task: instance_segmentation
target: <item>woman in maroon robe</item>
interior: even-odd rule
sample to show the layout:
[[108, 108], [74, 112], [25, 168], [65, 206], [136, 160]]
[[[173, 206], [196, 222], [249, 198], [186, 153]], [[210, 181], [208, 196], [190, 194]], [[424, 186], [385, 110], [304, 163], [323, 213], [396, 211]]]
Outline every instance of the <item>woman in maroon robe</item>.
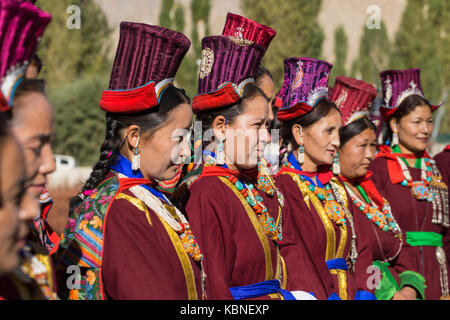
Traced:
[[433, 128], [432, 112], [436, 107], [429, 104], [425, 99], [420, 88], [420, 69], [410, 69], [408, 70], [392, 70], [381, 72], [381, 76], [385, 105], [380, 110], [387, 127], [385, 141], [390, 141], [391, 147], [382, 146], [372, 166], [373, 174], [372, 179], [379, 191], [389, 202], [398, 224], [405, 235], [404, 241], [410, 245], [401, 250], [410, 251], [408, 255], [416, 257], [417, 272], [425, 277], [425, 299], [448, 299], [448, 258], [444, 252], [449, 250], [443, 246], [449, 244], [442, 240], [448, 237], [449, 231], [448, 189], [438, 169], [426, 151], [427, 144]]
[[169, 180], [174, 177], [189, 149], [186, 139], [192, 120], [192, 112], [189, 99], [182, 90], [173, 86], [173, 79], [182, 59], [190, 47], [190, 41], [182, 34], [165, 28], [138, 23], [122, 22], [120, 26], [120, 39], [108, 90], [103, 91], [100, 106], [106, 113], [106, 137], [100, 151], [100, 159], [95, 166], [80, 195], [72, 199], [69, 220], [57, 256], [62, 297], [72, 299], [204, 299], [202, 264], [202, 254], [186, 219], [156, 187], [158, 180]]
[[[279, 252], [278, 243], [281, 239], [280, 225], [281, 200], [272, 179], [265, 173], [266, 167], [257, 165], [268, 139], [269, 108], [266, 97], [262, 90], [252, 83], [262, 57], [270, 41], [275, 34], [274, 30], [240, 16], [228, 14], [223, 36], [205, 37], [202, 42], [203, 57], [200, 69], [199, 94], [193, 100], [193, 109], [201, 123], [204, 135], [214, 136], [214, 141], [208, 144], [204, 154], [207, 158], [199, 178], [191, 184], [183, 201], [183, 207], [205, 256], [206, 290], [209, 299], [269, 299], [292, 298], [284, 289], [286, 285], [286, 273], [283, 260]], [[250, 61], [243, 70], [238, 61]]]
[[355, 224], [357, 237], [369, 239], [372, 250], [372, 257], [375, 267], [380, 268], [374, 275], [371, 285], [376, 288], [375, 294], [378, 300], [399, 299], [411, 299], [422, 298], [425, 287], [423, 276], [417, 273], [416, 257], [408, 255], [409, 251], [401, 248], [408, 245], [402, 238], [402, 232], [395, 220], [395, 215], [386, 199], [382, 198], [374, 184], [370, 179], [371, 173], [368, 168], [375, 158], [377, 142], [376, 133], [377, 128], [367, 116], [371, 101], [376, 97], [377, 93], [374, 86], [362, 81], [338, 75], [330, 100], [337, 102], [342, 115], [343, 126], [340, 131], [340, 146], [339, 150], [340, 168], [340, 179], [348, 192], [348, 200]]
[[[444, 148], [444, 150], [435, 156], [434, 159], [438, 168], [442, 175], [444, 181], [447, 186], [449, 186], [450, 184], [450, 144]], [[443, 239], [444, 244], [444, 248], [446, 251], [446, 256], [450, 258], [450, 233], [445, 237]], [[450, 203], [450, 198], [449, 201]]]
[[[371, 263], [371, 250], [364, 238], [356, 238], [352, 217], [348, 210], [349, 206], [345, 189], [333, 175], [330, 168], [339, 145], [339, 129], [341, 125], [341, 116], [335, 104], [326, 99], [328, 80], [331, 65], [324, 61], [307, 58], [290, 58], [285, 61], [285, 79], [288, 83], [283, 96], [283, 104], [277, 113], [278, 119], [283, 122], [282, 132], [283, 146], [289, 150], [280, 171], [277, 175], [276, 184], [285, 197], [286, 208], [283, 220], [283, 231], [287, 242], [283, 241], [281, 251], [285, 258], [289, 277], [288, 290], [299, 290], [312, 291], [318, 299], [374, 299], [374, 296], [367, 287], [367, 268]], [[303, 270], [298, 264], [300, 260], [295, 252], [298, 247], [306, 247], [310, 260], [309, 270], [315, 270], [312, 274]]]

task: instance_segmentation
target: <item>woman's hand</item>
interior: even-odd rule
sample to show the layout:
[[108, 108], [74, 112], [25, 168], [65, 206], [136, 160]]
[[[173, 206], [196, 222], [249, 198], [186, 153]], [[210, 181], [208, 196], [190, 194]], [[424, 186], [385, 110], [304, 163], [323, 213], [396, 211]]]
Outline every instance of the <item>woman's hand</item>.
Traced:
[[416, 300], [417, 297], [417, 293], [415, 289], [411, 287], [407, 286], [406, 286], [401, 289], [401, 290], [396, 292], [394, 295], [393, 300]]

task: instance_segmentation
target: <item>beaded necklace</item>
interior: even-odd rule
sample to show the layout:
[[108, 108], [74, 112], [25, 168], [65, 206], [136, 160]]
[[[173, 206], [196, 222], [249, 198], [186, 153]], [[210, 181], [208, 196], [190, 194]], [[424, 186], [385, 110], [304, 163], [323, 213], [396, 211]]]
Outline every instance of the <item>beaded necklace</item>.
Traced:
[[[325, 184], [323, 188], [318, 187], [305, 178], [303, 175], [299, 174], [299, 178], [318, 199], [322, 201], [327, 216], [339, 226], [343, 225], [344, 227], [346, 224], [345, 213], [342, 207], [336, 199], [331, 186], [329, 182]], [[286, 160], [283, 164], [284, 167], [290, 168], [294, 167], [290, 162]]]
[[245, 183], [241, 181], [234, 176], [225, 176], [237, 189], [240, 192], [247, 202], [253, 209], [257, 215], [258, 219], [266, 235], [272, 240], [278, 242], [282, 241], [282, 235], [273, 218], [269, 214], [267, 209], [263, 203], [263, 199], [258, 193], [256, 189], [252, 183]]
[[[227, 175], [226, 177], [236, 188], [242, 195], [258, 216], [258, 220], [267, 236], [278, 244], [280, 244], [282, 240], [281, 221], [281, 215], [280, 217], [278, 227], [273, 218], [269, 214], [267, 209], [263, 203], [263, 198], [258, 193], [253, 184], [249, 182], [245, 183], [241, 181], [233, 175]], [[284, 199], [282, 195], [278, 190], [270, 177], [269, 166], [265, 160], [261, 158], [258, 162], [258, 167], [257, 188], [270, 196], [272, 196], [276, 193], [279, 204], [282, 208], [284, 205]], [[226, 164], [218, 165], [215, 154], [211, 152], [204, 153], [207, 157], [205, 164], [205, 166], [220, 166], [226, 168], [228, 168]]]
[[439, 224], [445, 227], [450, 227], [449, 206], [449, 201], [448, 186], [442, 181], [442, 177], [436, 165], [434, 160], [429, 158], [425, 151], [425, 156], [416, 160], [417, 165], [420, 161], [421, 181], [413, 181], [408, 166], [403, 160], [399, 153], [400, 149], [397, 145], [391, 149], [386, 146], [381, 146], [380, 151], [377, 157], [384, 157], [388, 159], [388, 168], [390, 173], [396, 174], [401, 173], [394, 183], [399, 183], [403, 186], [409, 188], [412, 195], [415, 199], [422, 201], [428, 201], [433, 205], [432, 224]]
[[387, 232], [387, 231], [400, 232], [400, 229], [393, 216], [391, 208], [388, 202], [385, 200], [383, 207], [381, 209], [377, 206], [370, 200], [362, 187], [358, 185], [357, 188], [360, 192], [365, 201], [361, 200], [353, 191], [348, 184], [344, 182], [346, 189], [349, 194], [351, 199], [357, 208], [371, 221], [379, 228], [384, 231]]
[[434, 196], [429, 187], [432, 180], [432, 172], [431, 163], [430, 159], [426, 158], [421, 159], [422, 163], [421, 168], [421, 181], [413, 181], [412, 177], [410, 173], [407, 165], [399, 158], [396, 159], [400, 165], [404, 178], [404, 179], [400, 184], [405, 187], [409, 187], [413, 196], [419, 200], [425, 200], [431, 202], [433, 201]]

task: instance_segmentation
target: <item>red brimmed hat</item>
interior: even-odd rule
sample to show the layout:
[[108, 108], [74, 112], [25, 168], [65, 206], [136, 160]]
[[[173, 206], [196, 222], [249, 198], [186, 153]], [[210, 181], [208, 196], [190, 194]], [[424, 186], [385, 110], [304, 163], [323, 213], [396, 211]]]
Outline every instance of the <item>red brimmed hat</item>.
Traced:
[[357, 119], [364, 116], [369, 116], [370, 105], [377, 94], [376, 88], [372, 85], [363, 81], [343, 76], [336, 77], [335, 85], [329, 97], [330, 101], [334, 102], [341, 112], [343, 126], [345, 126]]
[[100, 108], [105, 111], [113, 113], [137, 113], [158, 106], [160, 96], [166, 87], [173, 84], [175, 75], [183, 59], [190, 47], [191, 41], [183, 34], [163, 27], [140, 23], [120, 22], [120, 37], [108, 89], [103, 91], [100, 103]]
[[241, 16], [228, 13], [222, 36], [213, 36], [202, 38], [202, 56], [199, 75], [198, 86], [198, 94], [193, 98], [192, 107], [195, 113], [207, 110], [215, 109], [236, 103], [241, 99], [245, 85], [252, 83], [260, 65], [261, 60], [265, 53], [269, 44], [276, 33], [273, 29]]

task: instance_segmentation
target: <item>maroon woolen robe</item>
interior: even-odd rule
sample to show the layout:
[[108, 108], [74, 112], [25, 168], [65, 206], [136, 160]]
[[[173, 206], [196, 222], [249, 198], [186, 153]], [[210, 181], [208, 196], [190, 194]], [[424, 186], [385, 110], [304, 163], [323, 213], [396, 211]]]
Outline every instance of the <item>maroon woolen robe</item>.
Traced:
[[[276, 185], [283, 194], [285, 199], [283, 222], [283, 233], [286, 240], [282, 241], [281, 251], [286, 263], [288, 275], [288, 290], [301, 290], [311, 292], [320, 300], [325, 300], [333, 293], [339, 294], [338, 278], [329, 271], [326, 262], [326, 251], [327, 245], [333, 245], [328, 242], [324, 225], [312, 203], [309, 208], [305, 202], [301, 191], [294, 180], [287, 174], [278, 174], [276, 180]], [[372, 255], [370, 246], [365, 238], [358, 238], [356, 244], [358, 251], [358, 257], [356, 261], [354, 271], [346, 270], [346, 293], [348, 299], [354, 299], [357, 290], [364, 290], [373, 293], [373, 289], [367, 288], [367, 279], [370, 275], [366, 268], [372, 264]], [[347, 237], [342, 257], [347, 259], [350, 251], [352, 232], [349, 221], [347, 219]], [[335, 235], [335, 244], [334, 251], [337, 252], [341, 237], [341, 231], [335, 223], [331, 222]], [[307, 254], [305, 259], [310, 261], [301, 261], [298, 253], [302, 248], [306, 248]]]
[[437, 154], [434, 158], [434, 159], [439, 170], [443, 177], [444, 182], [449, 186], [450, 178], [450, 145], [446, 145], [448, 146], [441, 152]]
[[[130, 196], [131, 201], [120, 196], [113, 200], [107, 215], [105, 226], [103, 249], [103, 258], [102, 279], [106, 296], [111, 299], [185, 300], [189, 298], [188, 290], [192, 290], [192, 286], [187, 285], [187, 276], [173, 242], [160, 219], [154, 211], [147, 207], [149, 217], [132, 202], [138, 199], [127, 189], [121, 193]], [[193, 273], [197, 300], [202, 298], [201, 268], [192, 258], [187, 257]]]
[[[384, 262], [389, 262], [388, 270], [389, 270], [396, 280], [398, 285], [400, 285], [400, 281], [399, 274], [405, 271], [419, 272], [417, 260], [410, 250], [402, 248], [407, 247], [412, 247], [406, 242], [404, 233], [402, 236], [403, 240], [401, 242], [399, 237], [396, 237], [395, 233], [391, 231], [383, 231], [373, 222], [368, 219], [364, 213], [360, 211], [348, 196], [349, 208], [354, 218], [356, 233], [358, 238], [367, 238], [371, 246], [372, 254], [372, 259]], [[391, 212], [395, 220], [396, 218], [395, 212]]]
[[[408, 231], [419, 231], [434, 232], [448, 237], [448, 228], [431, 223], [432, 215], [432, 203], [415, 199], [411, 193], [410, 188], [402, 186], [401, 184], [393, 184], [390, 180], [386, 158], [378, 158], [373, 161], [371, 169], [374, 172], [371, 178], [381, 195], [388, 200], [395, 218], [401, 229], [404, 234]], [[424, 276], [426, 282], [425, 299], [440, 299], [441, 293], [439, 265], [436, 259], [436, 248], [429, 246], [407, 246], [402, 249], [407, 255], [417, 260], [411, 264], [419, 266], [417, 272]], [[421, 179], [421, 169], [409, 168], [413, 180], [417, 181]], [[449, 265], [449, 258], [447, 254], [447, 269], [450, 270]]]
[[[204, 256], [203, 264], [207, 277], [205, 282], [207, 298], [214, 299], [233, 300], [229, 287], [245, 286], [268, 280], [278, 279], [277, 272], [281, 272], [283, 266], [279, 269], [277, 249], [275, 244], [263, 231], [257, 220], [252, 222], [251, 217], [257, 219], [257, 215], [250, 206], [244, 207], [245, 198], [233, 187], [220, 180], [226, 177], [210, 176], [203, 176], [194, 182], [189, 188], [183, 201], [183, 207]], [[268, 211], [276, 221], [279, 214], [279, 206], [276, 196], [270, 197], [258, 190]], [[273, 294], [254, 298], [257, 299], [279, 299], [281, 294]], [[284, 289], [285, 275], [282, 271], [282, 287]]]
[[[450, 145], [447, 145], [445, 149], [434, 157], [434, 159], [439, 170], [442, 175], [443, 179], [443, 180], [447, 186], [450, 186]], [[443, 239], [444, 244], [444, 248], [446, 251], [446, 255], [447, 259], [450, 259], [450, 233], [446, 233], [448, 234]], [[449, 204], [450, 202], [450, 192], [449, 194]]]

